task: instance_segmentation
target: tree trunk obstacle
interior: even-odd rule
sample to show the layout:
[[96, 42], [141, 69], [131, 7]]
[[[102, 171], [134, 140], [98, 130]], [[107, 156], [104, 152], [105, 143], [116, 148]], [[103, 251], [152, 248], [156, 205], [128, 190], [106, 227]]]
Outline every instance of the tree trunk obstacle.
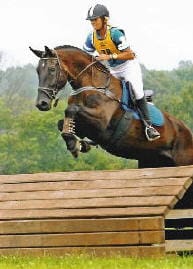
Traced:
[[129, 256], [160, 256], [170, 253], [193, 250], [193, 194], [192, 186], [193, 166], [146, 169], [133, 169], [109, 171], [83, 171], [48, 173], [5, 175], [0, 175], [0, 255], [60, 255], [86, 253], [101, 256], [112, 256], [116, 255]]

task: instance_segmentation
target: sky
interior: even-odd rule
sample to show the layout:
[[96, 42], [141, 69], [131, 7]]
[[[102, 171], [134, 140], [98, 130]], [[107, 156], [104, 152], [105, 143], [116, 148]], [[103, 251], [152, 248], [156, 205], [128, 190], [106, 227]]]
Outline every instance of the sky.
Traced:
[[193, 0], [187, 0], [113, 0], [94, 1], [90, 0], [0, 0], [0, 50], [4, 56], [1, 62], [1, 66], [22, 65], [29, 63], [35, 64], [39, 61], [33, 53], [27, 48], [30, 46], [35, 49], [43, 50], [45, 45], [51, 48], [61, 45], [73, 45], [81, 48], [86, 38], [88, 32], [92, 30], [90, 22], [85, 19], [89, 8], [97, 3], [106, 5], [110, 13], [110, 21], [111, 25], [124, 29], [128, 42], [137, 55], [140, 63], [144, 64], [146, 68], [160, 70], [170, 70], [177, 67], [181, 60], [189, 60], [193, 61], [193, 17], [192, 13], [193, 7]]

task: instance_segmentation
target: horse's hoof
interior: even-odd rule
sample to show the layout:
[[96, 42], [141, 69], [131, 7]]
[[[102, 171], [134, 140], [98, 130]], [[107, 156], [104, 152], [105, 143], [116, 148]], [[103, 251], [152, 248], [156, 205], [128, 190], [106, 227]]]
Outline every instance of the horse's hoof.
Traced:
[[80, 141], [81, 147], [80, 151], [83, 153], [86, 153], [91, 150], [91, 147], [86, 141], [82, 140]]
[[80, 141], [76, 139], [75, 138], [73, 135], [64, 133], [61, 133], [62, 138], [65, 140], [67, 148], [67, 150], [69, 150], [73, 156], [73, 157], [77, 158], [80, 152], [82, 147]]
[[73, 156], [73, 157], [77, 158], [78, 157], [80, 152], [82, 152], [81, 149], [82, 151], [82, 146], [80, 142], [80, 141], [77, 140], [73, 147], [74, 148], [69, 149], [71, 153]]
[[76, 152], [71, 152], [71, 153], [74, 158], [78, 158], [79, 154], [79, 151], [74, 151]]

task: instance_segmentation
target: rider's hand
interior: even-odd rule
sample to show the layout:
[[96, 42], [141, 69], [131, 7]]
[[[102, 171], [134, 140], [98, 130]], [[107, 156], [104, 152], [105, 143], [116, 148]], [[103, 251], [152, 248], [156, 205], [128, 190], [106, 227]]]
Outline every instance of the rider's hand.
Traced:
[[100, 61], [107, 60], [107, 61], [111, 59], [110, 55], [106, 54], [101, 54], [98, 56], [96, 56], [96, 60]]

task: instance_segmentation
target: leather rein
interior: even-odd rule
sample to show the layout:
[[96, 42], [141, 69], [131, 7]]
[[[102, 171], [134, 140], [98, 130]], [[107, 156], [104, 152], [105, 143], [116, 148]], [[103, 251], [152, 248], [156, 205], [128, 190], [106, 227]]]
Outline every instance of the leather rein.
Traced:
[[[110, 82], [110, 73], [108, 73], [101, 69], [98, 69], [102, 72], [106, 73], [108, 76], [106, 84], [104, 87], [100, 87], [88, 86], [82, 87], [75, 90], [72, 87], [72, 93], [69, 95], [73, 96], [77, 95], [85, 91], [97, 91], [104, 94], [105, 95], [111, 99], [119, 103], [121, 103], [121, 100], [116, 97], [115, 94], [108, 89]], [[62, 68], [61, 67], [61, 66], [57, 52], [55, 50], [56, 57], [44, 57], [40, 59], [43, 60], [54, 60], [56, 61], [55, 66], [55, 68], [58, 63], [57, 73], [56, 71], [56, 81], [55, 86], [54, 88], [44, 87], [38, 87], [38, 91], [40, 91], [47, 95], [49, 99], [56, 99], [55, 105], [56, 106], [58, 101], [58, 97], [57, 100], [56, 98], [59, 91], [58, 88], [58, 84]], [[94, 61], [93, 61], [80, 71], [77, 76], [69, 81], [69, 83], [70, 83], [77, 80], [85, 71], [91, 67], [93, 67], [98, 61], [96, 60]], [[68, 73], [66, 70], [65, 71]]]

